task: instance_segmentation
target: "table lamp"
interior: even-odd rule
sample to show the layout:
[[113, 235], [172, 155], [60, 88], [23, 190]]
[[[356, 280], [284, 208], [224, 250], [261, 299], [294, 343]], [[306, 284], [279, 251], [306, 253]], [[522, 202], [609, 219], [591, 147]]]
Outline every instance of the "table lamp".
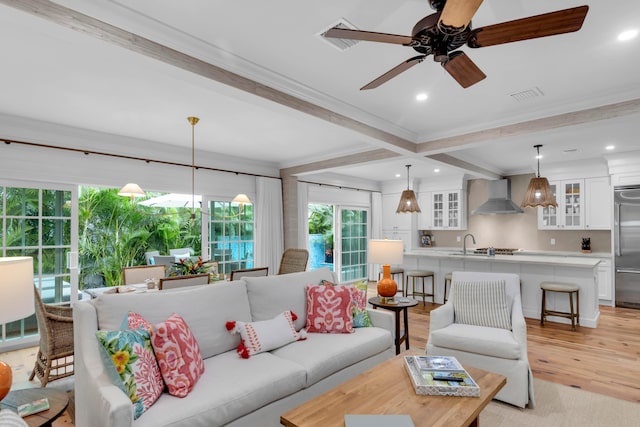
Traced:
[[383, 274], [377, 285], [377, 290], [382, 302], [391, 302], [397, 291], [397, 285], [391, 276], [390, 272], [391, 268], [391, 264], [401, 264], [403, 261], [403, 240], [385, 240], [369, 240], [368, 251], [368, 258], [370, 263], [378, 264], [382, 264]]
[[[29, 316], [35, 312], [34, 299], [33, 266], [33, 257], [0, 257], [0, 324], [4, 324], [25, 318]], [[12, 382], [12, 374], [10, 366], [0, 360], [0, 401], [9, 393]]]

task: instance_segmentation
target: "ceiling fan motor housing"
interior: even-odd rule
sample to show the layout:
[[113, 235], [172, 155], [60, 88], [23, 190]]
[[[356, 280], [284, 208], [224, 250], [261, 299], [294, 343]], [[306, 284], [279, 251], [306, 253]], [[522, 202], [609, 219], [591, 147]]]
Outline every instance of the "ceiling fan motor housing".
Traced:
[[440, 16], [439, 12], [425, 17], [416, 23], [412, 31], [412, 37], [417, 41], [412, 47], [418, 52], [425, 55], [434, 54], [434, 60], [438, 62], [446, 62], [448, 53], [464, 45], [471, 30], [471, 23], [460, 33], [450, 36], [444, 34], [440, 32], [437, 25]]

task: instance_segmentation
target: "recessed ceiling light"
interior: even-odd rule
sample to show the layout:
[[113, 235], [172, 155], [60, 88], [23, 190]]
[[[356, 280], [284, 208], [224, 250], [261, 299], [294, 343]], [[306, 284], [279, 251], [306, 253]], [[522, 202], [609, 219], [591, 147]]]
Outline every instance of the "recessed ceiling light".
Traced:
[[534, 157], [537, 159], [542, 159], [543, 157], [543, 155], [539, 154], [538, 154]]
[[401, 174], [400, 173], [396, 173], [395, 176], [396, 178], [400, 178], [401, 176]]
[[615, 149], [615, 146], [613, 145], [608, 145], [604, 148], [607, 150], [611, 150]]
[[421, 93], [417, 95], [416, 98], [417, 101], [423, 101], [427, 100], [428, 96], [426, 93]]
[[630, 29], [632, 30], [628, 30], [621, 32], [618, 36], [618, 40], [621, 41], [626, 41], [630, 40], [634, 38], [638, 35], [638, 30], [636, 29]]
[[441, 170], [437, 168], [435, 169], [434, 170], [435, 173], [439, 173], [440, 171]]

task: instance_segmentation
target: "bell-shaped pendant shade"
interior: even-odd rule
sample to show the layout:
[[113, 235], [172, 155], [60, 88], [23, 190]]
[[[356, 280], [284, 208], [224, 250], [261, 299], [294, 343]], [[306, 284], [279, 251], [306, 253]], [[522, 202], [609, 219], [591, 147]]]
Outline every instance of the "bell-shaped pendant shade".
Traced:
[[521, 208], [530, 207], [556, 207], [558, 206], [554, 195], [550, 187], [548, 180], [544, 177], [540, 177], [540, 148], [543, 145], [535, 145], [534, 147], [537, 151], [537, 176], [531, 179], [523, 201], [521, 204]]
[[396, 213], [420, 213], [421, 211], [416, 198], [414, 191], [409, 189], [409, 169], [412, 165], [406, 165], [407, 169], [407, 189], [402, 192], [400, 200], [397, 208]]
[[402, 193], [396, 212], [397, 213], [420, 213], [421, 211], [416, 198], [415, 193], [411, 190], [404, 190]]
[[533, 177], [530, 182], [523, 201], [521, 205], [522, 208], [529, 207], [556, 207], [558, 206], [554, 195], [551, 189], [547, 178], [541, 177]]

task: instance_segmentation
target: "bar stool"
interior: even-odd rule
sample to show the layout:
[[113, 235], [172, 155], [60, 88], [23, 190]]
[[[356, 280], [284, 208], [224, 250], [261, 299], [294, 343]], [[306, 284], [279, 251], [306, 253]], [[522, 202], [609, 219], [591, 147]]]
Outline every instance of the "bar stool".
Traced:
[[449, 284], [449, 288], [451, 286], [452, 276], [452, 272], [450, 272], [445, 274], [444, 285], [444, 303], [448, 302], [447, 301], [447, 284]]
[[[409, 280], [411, 277], [412, 285], [412, 292], [411, 294], [413, 297], [418, 296], [422, 296], [423, 306], [425, 305], [425, 297], [431, 297], [433, 303], [435, 303], [434, 290], [434, 272], [427, 270], [414, 270], [406, 272], [406, 288], [408, 293]], [[421, 292], [415, 292], [415, 279], [421, 279], [422, 288]], [[425, 280], [427, 277], [431, 277], [431, 293], [426, 293], [426, 285]]]
[[[576, 330], [575, 324], [579, 325], [579, 288], [577, 285], [570, 283], [566, 283], [546, 281], [545, 282], [541, 282], [540, 287], [542, 290], [541, 317], [540, 324], [543, 325], [547, 315], [551, 315], [570, 319], [572, 331]], [[553, 310], [548, 310], [546, 307], [546, 291], [565, 293], [569, 295], [570, 308], [570, 312], [564, 312]], [[574, 312], [573, 293], [576, 295], [576, 308]]]
[[[403, 268], [401, 267], [395, 267], [391, 266], [390, 271], [391, 278], [402, 286], [403, 286], [403, 289], [401, 289], [403, 296], [406, 296], [406, 291], [404, 288], [404, 277], [405, 273]], [[382, 275], [382, 269], [379, 270], [378, 280], [379, 282]], [[400, 276], [400, 281], [399, 281], [395, 278], [396, 274]]]

